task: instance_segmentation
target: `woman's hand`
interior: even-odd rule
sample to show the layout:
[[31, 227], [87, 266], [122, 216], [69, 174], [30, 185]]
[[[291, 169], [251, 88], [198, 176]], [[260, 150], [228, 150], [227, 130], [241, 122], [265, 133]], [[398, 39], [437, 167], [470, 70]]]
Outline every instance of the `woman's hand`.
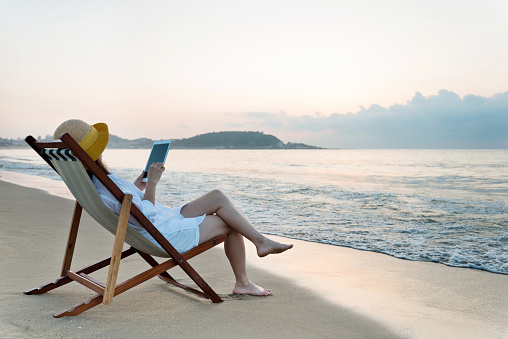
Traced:
[[134, 181], [134, 185], [136, 186], [142, 191], [146, 189], [146, 182], [143, 182], [142, 180], [146, 172], [144, 171], [142, 171], [142, 172], [138, 178]]
[[150, 165], [147, 179], [147, 183], [153, 183], [156, 185], [159, 181], [163, 172], [165, 171], [165, 168], [161, 162], [156, 162]]

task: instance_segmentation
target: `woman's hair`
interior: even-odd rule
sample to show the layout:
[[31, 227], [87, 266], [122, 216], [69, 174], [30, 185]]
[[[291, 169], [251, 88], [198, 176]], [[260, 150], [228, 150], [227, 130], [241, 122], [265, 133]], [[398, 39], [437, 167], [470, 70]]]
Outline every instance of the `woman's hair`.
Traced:
[[103, 158], [102, 156], [100, 157], [95, 161], [97, 165], [103, 169], [107, 174], [111, 174], [110, 170], [109, 169], [105, 163], [103, 162]]
[[[103, 161], [103, 159], [101, 155], [95, 162], [101, 169], [103, 169], [106, 174], [111, 174], [111, 172], [107, 166]], [[87, 170], [87, 172], [90, 178], [94, 177], [93, 176], [92, 172], [89, 170]]]

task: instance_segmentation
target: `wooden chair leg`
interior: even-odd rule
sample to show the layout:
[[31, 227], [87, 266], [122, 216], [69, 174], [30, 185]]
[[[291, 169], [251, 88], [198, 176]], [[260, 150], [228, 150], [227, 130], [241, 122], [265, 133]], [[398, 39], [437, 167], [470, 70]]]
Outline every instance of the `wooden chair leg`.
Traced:
[[117, 228], [109, 270], [104, 292], [103, 304], [110, 305], [113, 299], [116, 283], [125, 237], [132, 201], [132, 195], [129, 194], [125, 194], [123, 199]]
[[[204, 282], [199, 275], [198, 275], [204, 284], [206, 288], [203, 288], [203, 284], [199, 284], [193, 279], [197, 284], [203, 291], [202, 292], [188, 286], [180, 283], [170, 276], [167, 271], [159, 273], [159, 278], [165, 281], [183, 289], [194, 293], [206, 298], [210, 299], [216, 303], [222, 302], [222, 300], [215, 292], [215, 291]], [[182, 257], [186, 260], [195, 256], [221, 243], [225, 240], [226, 236], [224, 235], [219, 235], [182, 254]], [[137, 253], [150, 265], [154, 268], [161, 265], [154, 258], [147, 254], [140, 251]], [[191, 278], [193, 277], [189, 275]]]
[[79, 314], [91, 308], [100, 304], [103, 299], [103, 297], [101, 294], [97, 294], [89, 299], [87, 302], [81, 303], [78, 304], [72, 307], [71, 309], [62, 311], [53, 315], [56, 318], [60, 318], [66, 316], [74, 316]]
[[[51, 282], [38, 288], [34, 288], [23, 293], [29, 295], [34, 295], [43, 294], [47, 292], [67, 284], [73, 281], [66, 275], [59, 278], [54, 282]], [[107, 258], [102, 260], [79, 270], [73, 273], [80, 274], [89, 274], [99, 270], [110, 265], [111, 259], [110, 257]], [[137, 253], [137, 250], [131, 248], [122, 252], [122, 259], [130, 256]]]
[[70, 269], [74, 252], [78, 230], [82, 213], [82, 206], [76, 201], [72, 220], [71, 225], [69, 232], [66, 250], [60, 276], [62, 277], [65, 276], [65, 272]]
[[[162, 275], [168, 270], [178, 265], [177, 264], [174, 259], [170, 259], [121, 283], [113, 290], [113, 295], [118, 295], [158, 275]], [[73, 316], [81, 313], [100, 304], [103, 300], [103, 296], [101, 294], [97, 294], [89, 299], [87, 302], [77, 304], [69, 310], [65, 310], [54, 315], [54, 317], [58, 318], [66, 316]], [[225, 236], [221, 235], [190, 250], [182, 254], [182, 256], [186, 261], [213, 247], [225, 240]], [[211, 299], [214, 302], [222, 302], [221, 298], [217, 296], [216, 298], [212, 297], [208, 294], [198, 291], [201, 296]], [[135, 253], [141, 253], [133, 248], [131, 248], [123, 252], [123, 257], [127, 257]], [[107, 266], [106, 260], [104, 260], [99, 263], [103, 267]], [[93, 267], [95, 271], [95, 264]]]
[[[159, 263], [151, 256], [143, 252], [139, 251], [138, 252], [138, 253], [147, 263], [153, 267], [155, 267], [159, 265]], [[168, 279], [174, 280], [169, 274], [168, 272], [164, 272], [159, 275], [161, 276]]]

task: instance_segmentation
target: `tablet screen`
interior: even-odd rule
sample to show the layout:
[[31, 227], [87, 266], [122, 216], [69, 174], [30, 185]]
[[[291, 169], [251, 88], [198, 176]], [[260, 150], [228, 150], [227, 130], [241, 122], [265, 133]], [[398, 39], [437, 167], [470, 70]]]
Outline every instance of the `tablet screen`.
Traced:
[[142, 181], [146, 181], [150, 165], [154, 163], [155, 162], [160, 162], [164, 164], [170, 147], [171, 141], [172, 140], [163, 140], [161, 141], [155, 141], [153, 145], [152, 144], [152, 149], [145, 168], [144, 180]]

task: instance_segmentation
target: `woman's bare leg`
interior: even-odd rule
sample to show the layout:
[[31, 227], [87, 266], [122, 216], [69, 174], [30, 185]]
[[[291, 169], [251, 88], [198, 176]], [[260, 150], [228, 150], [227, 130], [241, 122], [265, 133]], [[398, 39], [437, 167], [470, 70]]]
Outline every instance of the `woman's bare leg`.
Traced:
[[[280, 253], [293, 247], [289, 244], [282, 244], [269, 239], [257, 231], [244, 216], [240, 213], [229, 199], [220, 191], [215, 190], [189, 203], [182, 208], [181, 212], [184, 217], [194, 217], [205, 214], [211, 215], [216, 214], [231, 228], [247, 238], [256, 246], [257, 250], [258, 256], [263, 257], [269, 254]], [[219, 228], [216, 231], [224, 230]], [[217, 233], [216, 235], [225, 233]]]
[[244, 236], [255, 244], [259, 256], [265, 256], [269, 254], [282, 252], [292, 247], [292, 245], [286, 245], [271, 240], [259, 233], [237, 209], [225, 195], [219, 191], [213, 191], [191, 202], [182, 208], [181, 212], [184, 217], [196, 217], [204, 214], [208, 214], [200, 225], [200, 235], [199, 244], [221, 234], [227, 234], [225, 242], [225, 251], [235, 276], [236, 282], [232, 293], [239, 294], [245, 294], [261, 296], [265, 296], [270, 294], [270, 290], [261, 287], [253, 283], [248, 279], [246, 267], [246, 259], [245, 246], [243, 238]]
[[270, 294], [270, 290], [265, 289], [253, 283], [248, 279], [246, 265], [246, 256], [244, 240], [241, 234], [231, 229], [219, 216], [213, 215], [207, 215], [200, 225], [200, 235], [199, 244], [220, 234], [227, 234], [224, 247], [225, 247], [225, 252], [234, 273], [236, 281], [235, 285], [233, 289], [233, 293], [238, 294], [246, 294], [260, 296], [265, 296]]
[[261, 287], [251, 282], [247, 277], [246, 262], [246, 255], [245, 251], [244, 238], [240, 233], [234, 231], [227, 235], [227, 240], [225, 243], [225, 251], [234, 273], [236, 281], [233, 291], [234, 294], [246, 294], [260, 296], [265, 296], [270, 295], [270, 290]]

